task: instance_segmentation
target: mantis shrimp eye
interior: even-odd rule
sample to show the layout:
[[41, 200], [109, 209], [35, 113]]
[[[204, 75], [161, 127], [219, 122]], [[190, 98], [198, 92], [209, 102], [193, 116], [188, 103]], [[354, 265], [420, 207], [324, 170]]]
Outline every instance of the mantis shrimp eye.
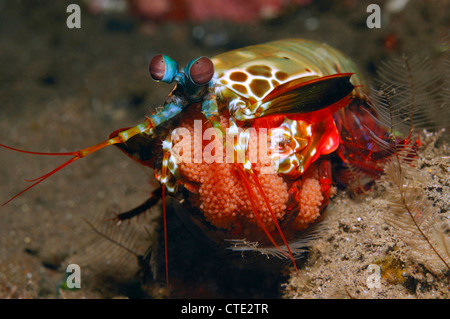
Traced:
[[149, 71], [152, 78], [157, 81], [161, 81], [167, 83], [173, 83], [174, 79], [178, 72], [178, 65], [176, 61], [165, 55], [160, 54], [152, 58], [149, 65]]
[[152, 58], [152, 59], [149, 65], [149, 71], [151, 76], [154, 80], [161, 81], [164, 77], [166, 70], [166, 64], [164, 58], [162, 54], [159, 54]]
[[210, 81], [214, 74], [214, 67], [213, 63], [209, 58], [205, 57], [201, 57], [191, 62], [189, 68], [189, 75], [191, 79], [194, 83], [198, 85], [202, 85], [206, 84]]

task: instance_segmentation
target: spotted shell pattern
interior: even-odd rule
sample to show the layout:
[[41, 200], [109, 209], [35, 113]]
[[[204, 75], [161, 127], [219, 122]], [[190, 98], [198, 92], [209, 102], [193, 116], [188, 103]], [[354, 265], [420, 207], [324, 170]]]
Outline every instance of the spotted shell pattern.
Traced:
[[[266, 43], [224, 53], [212, 58], [215, 68], [215, 85], [220, 88], [222, 96], [229, 97], [236, 95], [252, 103], [263, 100], [275, 87], [290, 81], [301, 79], [305, 82], [316, 78], [343, 72], [347, 73], [356, 73], [356, 66], [340, 52], [328, 45], [306, 40], [290, 39]], [[361, 85], [360, 78], [355, 74], [352, 81], [355, 86]], [[361, 94], [357, 88], [353, 94]], [[227, 88], [232, 92], [226, 92]]]

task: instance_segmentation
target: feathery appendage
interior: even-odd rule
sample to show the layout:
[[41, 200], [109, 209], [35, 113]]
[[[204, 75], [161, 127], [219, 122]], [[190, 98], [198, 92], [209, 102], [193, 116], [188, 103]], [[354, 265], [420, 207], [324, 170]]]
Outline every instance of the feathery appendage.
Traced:
[[[429, 60], [416, 58], [409, 59], [405, 56], [399, 60], [395, 60], [384, 64], [379, 74], [379, 89], [369, 98], [370, 104], [378, 116], [376, 120], [390, 132], [390, 140], [384, 140], [373, 134], [373, 138], [377, 145], [391, 154], [384, 165], [384, 174], [377, 183], [386, 187], [385, 198], [390, 204], [384, 217], [387, 223], [395, 228], [396, 232], [411, 249], [414, 257], [425, 265], [434, 270], [441, 269], [450, 270], [450, 260], [448, 231], [449, 225], [442, 227], [442, 217], [436, 210], [433, 201], [428, 198], [424, 188], [425, 182], [428, 178], [427, 173], [418, 169], [419, 164], [417, 150], [419, 143], [412, 138], [416, 134], [421, 134], [418, 130], [424, 128], [433, 129], [446, 127], [448, 118], [448, 82], [433, 69]], [[450, 70], [444, 70], [444, 74], [448, 74]]]
[[115, 212], [119, 209], [115, 208], [104, 212], [95, 212], [93, 216], [84, 220], [93, 232], [88, 234], [83, 240], [80, 245], [82, 253], [71, 256], [68, 262], [73, 262], [85, 267], [95, 268], [98, 272], [107, 272], [114, 268], [131, 271], [131, 273], [141, 272], [144, 275], [152, 274], [154, 279], [156, 277], [155, 258], [154, 254], [156, 239], [157, 219], [159, 215], [157, 212], [148, 214], [142, 217], [145, 226], [140, 223], [121, 222], [114, 219]]

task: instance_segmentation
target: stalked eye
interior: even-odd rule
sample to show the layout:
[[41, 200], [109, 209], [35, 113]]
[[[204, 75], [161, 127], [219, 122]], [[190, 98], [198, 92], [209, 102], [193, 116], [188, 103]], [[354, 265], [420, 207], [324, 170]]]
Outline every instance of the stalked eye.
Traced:
[[166, 68], [166, 64], [163, 55], [160, 54], [153, 57], [149, 65], [149, 71], [151, 76], [154, 80], [161, 81], [163, 78], [165, 74]]
[[198, 85], [202, 85], [206, 84], [210, 81], [214, 74], [214, 67], [213, 63], [209, 58], [205, 57], [200, 57], [190, 63], [188, 71], [191, 79], [194, 83]]
[[149, 65], [149, 71], [152, 78], [157, 81], [162, 81], [167, 83], [171, 83], [178, 71], [178, 65], [176, 61], [165, 55], [160, 54], [152, 58]]

